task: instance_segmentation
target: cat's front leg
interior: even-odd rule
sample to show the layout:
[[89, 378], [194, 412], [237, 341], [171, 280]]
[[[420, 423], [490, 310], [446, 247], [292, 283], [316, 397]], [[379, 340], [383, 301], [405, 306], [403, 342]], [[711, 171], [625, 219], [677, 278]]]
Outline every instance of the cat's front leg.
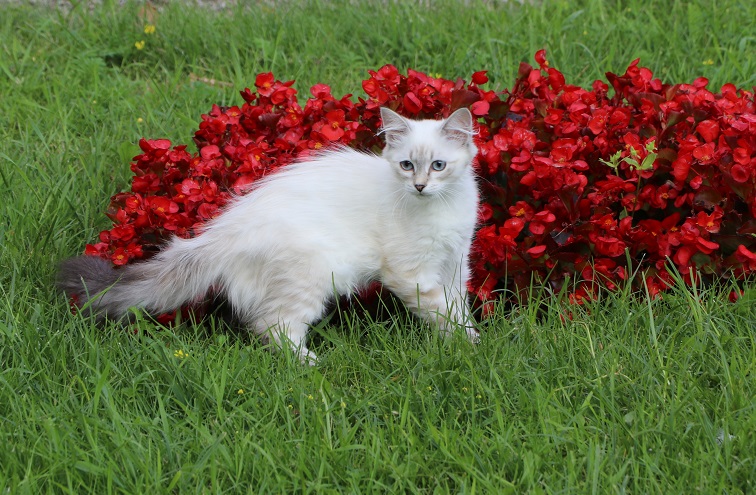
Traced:
[[473, 343], [479, 343], [479, 333], [474, 327], [470, 309], [467, 300], [467, 291], [461, 292], [457, 289], [453, 287], [444, 287], [442, 291], [446, 294], [445, 301], [445, 305], [446, 311], [444, 320], [438, 324], [442, 336], [446, 337], [451, 336], [453, 332], [460, 328], [464, 329], [468, 339]]
[[414, 291], [409, 287], [393, 288], [389, 287], [404, 303], [413, 313], [437, 326], [442, 337], [448, 337], [459, 329], [464, 329], [468, 339], [473, 343], [477, 343], [479, 339], [478, 333], [472, 324], [469, 307], [466, 300], [466, 293], [453, 287], [437, 286], [425, 290], [416, 284]]

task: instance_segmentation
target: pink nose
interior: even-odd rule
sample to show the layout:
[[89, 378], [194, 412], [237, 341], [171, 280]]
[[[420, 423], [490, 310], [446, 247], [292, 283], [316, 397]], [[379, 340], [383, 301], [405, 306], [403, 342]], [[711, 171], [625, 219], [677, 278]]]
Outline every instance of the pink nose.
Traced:
[[419, 191], [417, 192], [422, 192], [425, 187], [425, 184], [415, 184], [414, 187]]

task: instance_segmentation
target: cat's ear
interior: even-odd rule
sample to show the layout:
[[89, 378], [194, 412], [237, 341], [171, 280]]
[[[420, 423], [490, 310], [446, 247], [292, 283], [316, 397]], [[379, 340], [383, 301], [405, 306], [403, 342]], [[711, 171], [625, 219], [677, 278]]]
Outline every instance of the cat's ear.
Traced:
[[395, 112], [385, 107], [381, 107], [380, 110], [382, 121], [382, 131], [385, 135], [387, 145], [394, 146], [403, 140], [410, 130], [410, 126], [409, 121]]
[[469, 110], [465, 108], [460, 108], [447, 118], [444, 123], [442, 129], [445, 136], [450, 140], [458, 142], [463, 145], [468, 144], [472, 142], [472, 137], [475, 133], [473, 126], [473, 121], [472, 116]]

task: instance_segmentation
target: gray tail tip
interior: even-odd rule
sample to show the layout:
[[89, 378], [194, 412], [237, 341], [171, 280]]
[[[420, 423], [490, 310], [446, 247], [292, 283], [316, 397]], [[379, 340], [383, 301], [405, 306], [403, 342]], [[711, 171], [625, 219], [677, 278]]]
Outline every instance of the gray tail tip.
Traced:
[[118, 273], [109, 261], [99, 257], [84, 255], [64, 260], [58, 264], [55, 286], [69, 297], [76, 299], [86, 298], [87, 294], [96, 294], [114, 283], [118, 278]]

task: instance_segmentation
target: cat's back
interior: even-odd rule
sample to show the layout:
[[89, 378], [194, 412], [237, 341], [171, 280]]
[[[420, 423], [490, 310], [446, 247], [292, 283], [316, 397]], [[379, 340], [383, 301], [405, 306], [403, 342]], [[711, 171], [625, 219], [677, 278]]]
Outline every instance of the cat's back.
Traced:
[[237, 199], [234, 206], [219, 218], [219, 222], [237, 223], [238, 217], [243, 217], [245, 226], [260, 228], [265, 224], [283, 229], [298, 228], [308, 230], [327, 228], [334, 232], [340, 227], [347, 229], [352, 228], [358, 223], [370, 223], [379, 213], [391, 186], [391, 170], [387, 161], [375, 155], [346, 148], [340, 148], [318, 154], [287, 166], [260, 181], [244, 196]]
[[384, 159], [378, 156], [348, 148], [338, 148], [317, 154], [293, 164], [280, 171], [278, 176], [272, 176], [270, 183], [275, 187], [287, 187], [303, 193], [311, 191], [318, 194], [328, 191], [337, 192], [341, 195], [347, 196], [351, 193], [362, 195], [366, 194], [369, 185], [378, 186], [385, 183], [389, 177], [390, 169], [388, 162]]

